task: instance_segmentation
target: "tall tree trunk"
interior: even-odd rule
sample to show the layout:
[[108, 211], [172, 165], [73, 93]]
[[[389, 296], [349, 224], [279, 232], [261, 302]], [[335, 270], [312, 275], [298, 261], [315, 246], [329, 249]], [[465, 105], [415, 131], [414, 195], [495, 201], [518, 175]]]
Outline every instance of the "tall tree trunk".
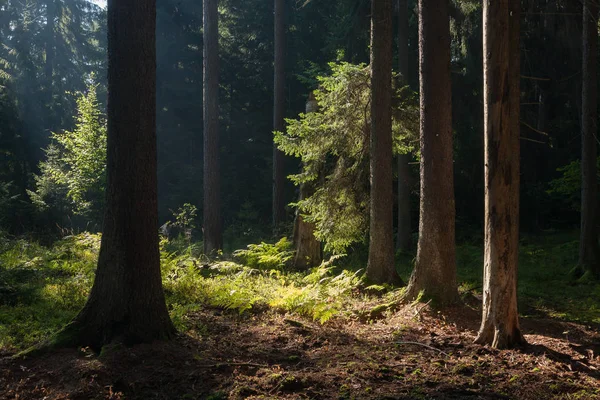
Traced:
[[376, 283], [400, 284], [401, 280], [395, 269], [394, 260], [393, 225], [392, 127], [391, 104], [392, 52], [393, 37], [392, 32], [392, 0], [372, 0], [371, 25], [371, 127], [370, 158], [371, 179], [370, 206], [370, 238], [368, 264], [366, 273], [369, 280]]
[[[284, 123], [285, 91], [285, 51], [284, 0], [274, 0], [274, 95], [273, 118], [273, 131], [281, 131], [285, 130]], [[285, 218], [284, 184], [285, 184], [284, 155], [274, 143], [273, 148], [273, 188], [272, 203], [273, 225], [274, 231], [276, 232]]]
[[44, 71], [49, 98], [48, 100], [52, 101], [53, 76], [55, 53], [55, 31], [56, 7], [55, 0], [46, 0], [46, 20], [47, 18], [45, 37], [46, 42], [45, 47], [46, 58], [45, 62]]
[[44, 73], [45, 89], [43, 93], [42, 102], [44, 117], [44, 130], [55, 130], [55, 116], [53, 110], [53, 96], [55, 91], [53, 75], [54, 71], [56, 38], [55, 37], [55, 23], [57, 11], [57, 5], [55, 0], [46, 0], [46, 13], [45, 42], [45, 56]]
[[420, 218], [418, 247], [415, 268], [411, 276], [406, 295], [408, 299], [415, 299], [421, 291], [440, 306], [454, 303], [458, 298], [455, 255], [455, 208], [453, 174], [453, 146], [451, 112], [450, 47], [448, 0], [419, 0], [419, 9], [420, 92], [421, 176]]
[[223, 248], [222, 232], [220, 183], [219, 146], [219, 103], [218, 99], [219, 83], [218, 26], [218, 0], [203, 0], [203, 40], [204, 44], [203, 55], [204, 62], [203, 93], [204, 169], [203, 174], [204, 188], [203, 221], [204, 252], [208, 254]]
[[582, 145], [581, 168], [582, 178], [581, 201], [581, 223], [579, 257], [579, 267], [589, 275], [598, 277], [600, 273], [599, 253], [597, 224], [598, 220], [597, 209], [597, 149], [596, 140], [598, 131], [597, 126], [597, 29], [598, 5], [596, 0], [584, 0], [583, 7], [583, 54], [582, 77], [583, 82], [582, 89]]
[[519, 167], [520, 61], [519, 46], [520, 0], [484, 1], [483, 15], [484, 55], [484, 117], [485, 139], [485, 240], [483, 306], [482, 321], [476, 343], [489, 344], [496, 348], [509, 348], [525, 342], [519, 327], [517, 304], [517, 282], [519, 215]]
[[[315, 230], [315, 224], [307, 222], [303, 218], [298, 208], [294, 223], [293, 242], [296, 252], [294, 260], [294, 266], [296, 269], [303, 270], [319, 265], [322, 260], [321, 242], [317, 241], [314, 234]], [[300, 185], [300, 200], [306, 199], [314, 193], [314, 189], [311, 183], [305, 182]], [[308, 113], [317, 111], [318, 105], [313, 93], [311, 92], [307, 102], [305, 112]]]
[[105, 344], [116, 341], [132, 344], [170, 338], [176, 333], [168, 314], [162, 287], [159, 260], [157, 198], [155, 67], [155, 0], [108, 0], [108, 144], [107, 167], [108, 175], [107, 198], [103, 233], [95, 281], [86, 305], [73, 322], [57, 335], [54, 346], [81, 345], [98, 350]]
[[[397, 196], [398, 200], [397, 243], [397, 249], [403, 251], [409, 251], [412, 245], [412, 241], [410, 199], [410, 183], [411, 181], [409, 163], [411, 159], [410, 154], [399, 154], [397, 158], [398, 178]], [[409, 25], [408, 0], [398, 0], [398, 65], [400, 76], [400, 86], [408, 85], [408, 29]]]

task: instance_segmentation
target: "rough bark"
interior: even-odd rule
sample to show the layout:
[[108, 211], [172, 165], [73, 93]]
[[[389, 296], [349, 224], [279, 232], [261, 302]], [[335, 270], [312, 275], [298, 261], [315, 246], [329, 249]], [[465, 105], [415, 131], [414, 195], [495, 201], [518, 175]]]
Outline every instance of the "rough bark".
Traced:
[[372, 0], [371, 25], [371, 79], [372, 83], [371, 110], [370, 164], [371, 176], [370, 209], [370, 239], [367, 272], [367, 278], [374, 283], [400, 284], [401, 280], [396, 271], [394, 263], [393, 219], [392, 131], [391, 104], [392, 56], [392, 0]]
[[519, 50], [520, 0], [485, 0], [483, 9], [484, 65], [485, 190], [485, 238], [483, 304], [482, 321], [476, 343], [490, 345], [495, 348], [510, 348], [525, 342], [519, 327], [517, 304], [517, 280], [519, 213], [519, 171], [520, 57]]
[[[409, 163], [412, 160], [410, 154], [400, 154], [397, 158], [398, 179], [397, 194], [398, 217], [397, 226], [397, 249], [403, 251], [409, 251], [412, 246], [412, 240], [410, 198], [410, 183], [411, 181]], [[400, 76], [400, 86], [408, 85], [408, 21], [409, 17], [407, 0], [398, 0], [398, 69]]]
[[[314, 233], [315, 229], [315, 225], [304, 220], [298, 209], [294, 223], [293, 238], [293, 244], [296, 251], [294, 262], [294, 268], [302, 270], [317, 266], [321, 263], [322, 259], [321, 243], [315, 237]], [[300, 185], [300, 200], [310, 197], [313, 193], [314, 188], [308, 183], [304, 183]], [[308, 113], [317, 111], [317, 102], [312, 91], [307, 102], [305, 112]]]
[[581, 171], [582, 175], [581, 200], [581, 222], [579, 256], [579, 267], [581, 271], [597, 278], [600, 274], [598, 235], [597, 224], [598, 220], [597, 201], [597, 147], [596, 143], [597, 133], [597, 31], [598, 5], [596, 0], [585, 0], [583, 4], [583, 38], [582, 93], [582, 140]]
[[155, 0], [108, 0], [108, 143], [107, 166], [108, 175], [107, 198], [103, 233], [95, 281], [85, 307], [69, 325], [55, 337], [54, 346], [89, 346], [97, 351], [105, 344], [117, 341], [130, 344], [170, 338], [175, 332], [166, 307], [161, 280], [159, 258], [157, 200], [155, 85]]
[[[284, 0], [274, 0], [274, 94], [273, 117], [273, 131], [284, 131], [285, 85], [285, 49]], [[284, 187], [285, 181], [284, 158], [284, 154], [278, 149], [276, 144], [273, 144], [273, 185], [272, 204], [273, 226], [276, 233], [285, 218], [285, 210]]]
[[455, 208], [453, 174], [453, 146], [451, 112], [450, 47], [448, 0], [419, 0], [420, 103], [421, 115], [420, 127], [421, 145], [421, 187], [419, 237], [416, 262], [406, 293], [407, 299], [414, 299], [422, 292], [439, 306], [443, 306], [454, 303], [458, 299], [455, 254]]
[[204, 184], [203, 223], [204, 253], [209, 254], [221, 249], [223, 245], [222, 232], [220, 182], [219, 149], [219, 104], [218, 100], [219, 80], [218, 29], [218, 0], [203, 0], [203, 39], [204, 43], [203, 56], [203, 124], [204, 146], [204, 163], [203, 180]]

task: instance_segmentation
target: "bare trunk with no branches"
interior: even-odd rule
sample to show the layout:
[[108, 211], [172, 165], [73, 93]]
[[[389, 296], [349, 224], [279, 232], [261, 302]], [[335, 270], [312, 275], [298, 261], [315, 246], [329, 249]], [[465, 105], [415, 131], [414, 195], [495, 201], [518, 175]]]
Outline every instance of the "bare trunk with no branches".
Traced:
[[[274, 94], [273, 117], [273, 130], [282, 132], [285, 128], [284, 123], [285, 93], [285, 29], [284, 20], [285, 16], [284, 11], [285, 4], [284, 0], [274, 0]], [[276, 234], [278, 229], [285, 218], [285, 210], [284, 187], [285, 181], [284, 158], [284, 153], [279, 150], [276, 144], [273, 144], [273, 192], [272, 203], [273, 225]]]
[[484, 43], [484, 115], [485, 137], [485, 239], [483, 305], [482, 321], [476, 343], [490, 345], [495, 348], [510, 348], [525, 342], [519, 327], [517, 304], [517, 277], [519, 222], [520, 144], [519, 116], [520, 112], [520, 57], [519, 52], [520, 0], [495, 0], [484, 2], [483, 17]]
[[421, 115], [420, 127], [421, 145], [421, 185], [419, 239], [415, 268], [411, 276], [406, 294], [407, 299], [415, 299], [422, 291], [426, 297], [433, 299], [440, 306], [451, 304], [458, 300], [455, 255], [455, 208], [453, 174], [453, 146], [451, 112], [450, 47], [448, 0], [419, 0], [420, 101]]
[[598, 244], [598, 232], [597, 225], [598, 221], [597, 176], [597, 98], [597, 35], [598, 5], [597, 0], [584, 0], [583, 11], [583, 30], [582, 101], [582, 144], [581, 173], [582, 178], [581, 201], [581, 223], [579, 257], [578, 263], [582, 273], [596, 277], [600, 277], [600, 250]]
[[[410, 201], [410, 193], [411, 179], [409, 162], [412, 160], [410, 154], [399, 154], [397, 157], [398, 179], [397, 194], [398, 198], [397, 245], [397, 249], [405, 252], [410, 250], [412, 246], [411, 214]], [[408, 85], [408, 29], [409, 25], [408, 0], [398, 0], [398, 65], [400, 77], [400, 86]]]
[[392, 58], [392, 0], [372, 0], [371, 27], [371, 91], [371, 131], [370, 154], [371, 183], [370, 210], [370, 237], [368, 263], [366, 274], [369, 280], [375, 283], [401, 284], [401, 280], [395, 269], [394, 260], [393, 225], [392, 127], [391, 102]]
[[204, 68], [203, 87], [203, 105], [204, 165], [203, 178], [204, 182], [203, 227], [204, 253], [210, 254], [223, 248], [221, 212], [220, 179], [219, 152], [219, 103], [218, 99], [219, 83], [218, 26], [218, 0], [203, 0], [203, 38], [204, 42], [203, 57]]
[[132, 344], [170, 338], [176, 333], [166, 307], [161, 279], [158, 237], [155, 80], [155, 0], [124, 1], [120, 0], [108, 0], [108, 141], [107, 170], [108, 174], [107, 199], [102, 240], [95, 281], [85, 307], [71, 323], [55, 337], [54, 346], [88, 346], [98, 351], [106, 344], [113, 342]]

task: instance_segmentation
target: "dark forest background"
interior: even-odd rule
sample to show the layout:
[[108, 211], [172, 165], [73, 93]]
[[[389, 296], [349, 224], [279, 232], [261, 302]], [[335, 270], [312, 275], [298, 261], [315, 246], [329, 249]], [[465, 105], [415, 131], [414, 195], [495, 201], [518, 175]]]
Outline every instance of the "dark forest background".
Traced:
[[[46, 161], [53, 134], [76, 129], [78, 92], [84, 93], [95, 84], [100, 110], [104, 111], [106, 94], [106, 42], [105, 9], [85, 0], [63, 0], [27, 1], [1, 0], [0, 9], [0, 227], [13, 234], [31, 232], [54, 235], [61, 230], [101, 230], [100, 212], [81, 213], [65, 196], [64, 190], [45, 181], [45, 207], [39, 207], [30, 192], [40, 193], [40, 162]], [[581, 23], [579, 2], [554, 0], [528, 0], [523, 2], [521, 45], [521, 147], [521, 230], [527, 232], [578, 227], [581, 90]], [[220, 137], [222, 204], [227, 249], [271, 234], [273, 59], [273, 12], [271, 3], [257, 0], [241, 1], [224, 0], [219, 3], [220, 53]], [[184, 0], [157, 0], [157, 94], [159, 213], [161, 224], [173, 218], [173, 212], [186, 203], [196, 206], [202, 216], [202, 4]], [[455, 0], [451, 5], [453, 116], [457, 220], [459, 236], [479, 233], [483, 219], [483, 108], [481, 3], [473, 0]], [[304, 110], [308, 94], [317, 87], [316, 76], [329, 74], [328, 62], [369, 63], [370, 2], [363, 0], [286, 1], [286, 117], [294, 118]], [[416, 4], [410, 1], [409, 84], [418, 90]], [[413, 164], [413, 227], [417, 228], [418, 164]], [[300, 165], [298, 159], [286, 158], [286, 174], [296, 173]], [[289, 182], [286, 188], [286, 203], [297, 200], [297, 189]], [[101, 207], [103, 195], [100, 191], [87, 200]], [[287, 214], [290, 230], [295, 210], [288, 206]], [[194, 233], [201, 238], [201, 228]], [[194, 226], [200, 228], [200, 217]]]

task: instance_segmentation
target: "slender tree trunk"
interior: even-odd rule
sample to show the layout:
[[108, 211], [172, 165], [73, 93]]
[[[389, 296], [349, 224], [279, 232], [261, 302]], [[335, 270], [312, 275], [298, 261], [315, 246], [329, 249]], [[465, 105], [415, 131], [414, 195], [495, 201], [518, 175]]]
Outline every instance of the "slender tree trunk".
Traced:
[[[532, 153], [534, 164], [530, 166], [533, 176], [531, 182], [535, 183], [540, 182], [540, 178], [543, 177], [544, 171], [548, 171], [547, 154], [547, 147], [546, 143], [531, 143], [533, 149]], [[538, 85], [539, 94], [538, 99], [538, 107], [537, 130], [541, 132], [546, 132], [547, 128], [548, 116], [549, 109], [548, 104], [551, 91], [546, 88], [545, 85]], [[536, 232], [542, 231], [543, 227], [541, 217], [541, 207], [537, 206], [531, 210], [533, 214], [533, 230]], [[541, 195], [536, 193], [536, 198]]]
[[204, 240], [204, 252], [208, 254], [223, 248], [222, 231], [220, 183], [219, 148], [219, 103], [218, 99], [219, 83], [218, 26], [218, 0], [203, 0], [203, 39], [204, 43], [203, 58], [204, 75], [203, 80], [203, 100], [204, 168], [203, 174], [204, 186], [203, 224]]
[[394, 260], [393, 225], [392, 127], [391, 102], [392, 56], [392, 0], [372, 0], [371, 23], [371, 126], [370, 159], [371, 180], [370, 205], [370, 238], [368, 264], [366, 273], [369, 280], [376, 283], [401, 284], [401, 280], [395, 269]]
[[45, 48], [46, 57], [44, 71], [49, 98], [50, 102], [52, 100], [53, 78], [55, 51], [55, 31], [56, 7], [55, 0], [46, 0], [46, 18], [47, 20], [45, 36], [46, 41]]
[[598, 7], [597, 0], [584, 0], [583, 7], [583, 54], [582, 77], [583, 82], [582, 89], [582, 145], [581, 168], [582, 178], [581, 201], [581, 223], [579, 257], [579, 266], [586, 274], [597, 277], [600, 275], [598, 236], [597, 224], [598, 220], [597, 209], [597, 144], [597, 60], [598, 34], [597, 29]]
[[[284, 0], [274, 0], [274, 96], [273, 119], [273, 131], [284, 131], [285, 84], [285, 41], [284, 10], [285, 4]], [[285, 185], [284, 155], [274, 143], [273, 148], [273, 191], [272, 202], [273, 224], [274, 231], [277, 232], [285, 217], [284, 183]]]
[[[317, 241], [314, 234], [315, 230], [315, 225], [304, 220], [299, 209], [297, 211], [294, 223], [293, 240], [294, 247], [296, 251], [294, 262], [295, 269], [304, 270], [319, 265], [322, 260], [321, 242]], [[310, 197], [313, 193], [314, 189], [310, 183], [302, 183], [300, 186], [300, 200]], [[311, 92], [308, 99], [305, 112], [308, 113], [317, 111], [318, 105], [313, 93]]]
[[519, 167], [520, 61], [519, 46], [520, 0], [484, 1], [483, 15], [484, 55], [484, 117], [485, 139], [485, 243], [484, 266], [483, 309], [482, 321], [476, 343], [490, 345], [495, 348], [509, 348], [525, 342], [519, 327], [517, 304], [517, 276], [519, 220]]
[[[412, 240], [410, 200], [410, 183], [411, 181], [409, 163], [412, 160], [410, 154], [399, 154], [397, 158], [398, 178], [398, 185], [397, 189], [398, 205], [397, 238], [397, 249], [403, 251], [409, 251], [412, 246]], [[400, 78], [400, 84], [403, 86], [408, 85], [408, 29], [409, 25], [408, 0], [398, 0], [398, 58]]]
[[56, 130], [56, 125], [53, 100], [55, 91], [54, 78], [53, 80], [56, 48], [55, 27], [55, 23], [57, 11], [57, 5], [55, 0], [46, 0], [46, 11], [45, 42], [45, 55], [46, 57], [44, 67], [44, 91], [41, 99], [43, 110], [43, 121], [45, 130]]
[[453, 174], [453, 146], [451, 112], [450, 43], [448, 8], [448, 0], [419, 0], [420, 93], [421, 116], [420, 126], [421, 142], [421, 186], [419, 239], [415, 268], [411, 276], [406, 295], [408, 299], [414, 299], [422, 292], [441, 306], [451, 304], [458, 300], [455, 254], [455, 208]]
[[155, 80], [155, 0], [108, 0], [108, 144], [107, 167], [108, 175], [107, 198], [103, 233], [95, 281], [86, 305], [73, 322], [57, 335], [54, 346], [89, 346], [98, 351], [104, 344], [116, 341], [132, 344], [170, 338], [176, 333], [168, 315], [162, 288], [159, 260], [157, 203]]

